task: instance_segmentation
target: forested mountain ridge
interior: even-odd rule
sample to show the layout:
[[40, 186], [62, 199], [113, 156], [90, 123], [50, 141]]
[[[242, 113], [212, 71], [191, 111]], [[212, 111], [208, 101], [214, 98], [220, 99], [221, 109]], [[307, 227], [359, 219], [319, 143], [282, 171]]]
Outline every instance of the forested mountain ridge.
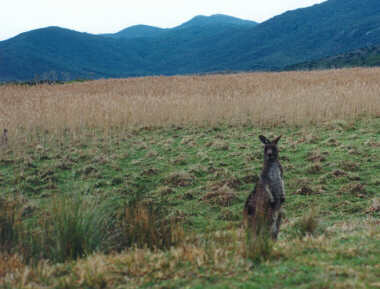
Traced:
[[29, 80], [38, 77], [53, 75], [58, 78], [72, 79], [81, 78], [120, 77], [152, 75], [165, 75], [235, 71], [272, 70], [281, 70], [297, 64], [344, 53], [361, 48], [380, 44], [380, 6], [377, 0], [329, 0], [318, 5], [286, 12], [260, 24], [224, 15], [198, 16], [176, 27], [168, 29], [142, 25], [133, 26], [114, 34], [98, 35], [83, 33], [57, 27], [49, 27], [23, 33], [13, 38], [0, 42], [0, 81]]

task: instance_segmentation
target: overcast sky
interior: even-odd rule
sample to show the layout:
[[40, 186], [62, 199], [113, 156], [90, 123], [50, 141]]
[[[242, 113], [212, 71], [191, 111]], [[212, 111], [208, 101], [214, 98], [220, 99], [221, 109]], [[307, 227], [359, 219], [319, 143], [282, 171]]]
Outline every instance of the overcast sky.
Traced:
[[143, 24], [165, 28], [177, 26], [197, 15], [225, 14], [241, 18], [262, 22], [285, 11], [308, 6], [323, 2], [323, 0], [162, 0], [158, 1], [148, 0], [102, 0], [67, 0], [63, 1], [49, 0], [3, 0], [0, 6], [0, 40], [4, 40], [26, 31], [47, 26], [59, 26], [82, 32], [97, 33], [114, 33], [132, 25]]

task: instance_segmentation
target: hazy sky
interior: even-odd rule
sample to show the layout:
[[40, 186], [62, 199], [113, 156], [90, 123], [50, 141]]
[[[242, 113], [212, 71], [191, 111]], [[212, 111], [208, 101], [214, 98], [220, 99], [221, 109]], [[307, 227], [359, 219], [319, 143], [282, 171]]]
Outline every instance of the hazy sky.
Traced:
[[285, 11], [308, 6], [323, 2], [323, 0], [186, 0], [162, 0], [158, 1], [148, 0], [136, 0], [132, 1], [124, 0], [106, 0], [101, 1], [95, 0], [67, 0], [63, 1], [49, 0], [3, 0], [0, 6], [0, 40], [7, 39], [25, 31], [48, 26], [59, 26], [83, 32], [95, 33], [114, 33], [129, 26], [139, 24], [145, 24], [164, 28], [176, 26], [199, 14], [208, 15], [220, 13], [251, 20], [262, 22]]

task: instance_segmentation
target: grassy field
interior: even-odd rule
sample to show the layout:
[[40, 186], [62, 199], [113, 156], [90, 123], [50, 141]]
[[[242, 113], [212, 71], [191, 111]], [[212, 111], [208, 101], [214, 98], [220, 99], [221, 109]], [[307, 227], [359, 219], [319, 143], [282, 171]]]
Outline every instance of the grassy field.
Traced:
[[[145, 78], [124, 80], [103, 80], [54, 86], [0, 86], [0, 125], [9, 129], [8, 143], [0, 148], [0, 288], [380, 288], [380, 98], [379, 69], [353, 69], [332, 71]], [[242, 212], [244, 201], [252, 189], [262, 166], [262, 145], [257, 137], [261, 134], [271, 137], [283, 134], [280, 144], [280, 159], [283, 165], [287, 198], [285, 204], [286, 217], [277, 243], [269, 244], [265, 256], [252, 256], [252, 247], [242, 226]]]

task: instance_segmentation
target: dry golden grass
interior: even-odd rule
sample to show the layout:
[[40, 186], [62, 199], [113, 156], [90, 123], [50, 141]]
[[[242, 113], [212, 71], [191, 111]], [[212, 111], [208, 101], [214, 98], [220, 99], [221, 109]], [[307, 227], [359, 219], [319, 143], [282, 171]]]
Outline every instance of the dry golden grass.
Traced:
[[196, 125], [214, 124], [225, 122], [236, 124], [250, 122], [260, 125], [277, 125], [283, 123], [300, 124], [338, 119], [351, 119], [363, 114], [380, 116], [380, 68], [359, 68], [353, 69], [307, 72], [249, 73], [226, 75], [155, 77], [103, 80], [61, 85], [40, 85], [34, 86], [8, 85], [0, 86], [0, 128], [8, 128], [10, 139], [23, 135], [27, 132], [36, 131], [62, 132], [66, 129], [78, 132], [83, 128], [97, 129], [126, 128], [141, 126], [158, 126], [191, 124]]

